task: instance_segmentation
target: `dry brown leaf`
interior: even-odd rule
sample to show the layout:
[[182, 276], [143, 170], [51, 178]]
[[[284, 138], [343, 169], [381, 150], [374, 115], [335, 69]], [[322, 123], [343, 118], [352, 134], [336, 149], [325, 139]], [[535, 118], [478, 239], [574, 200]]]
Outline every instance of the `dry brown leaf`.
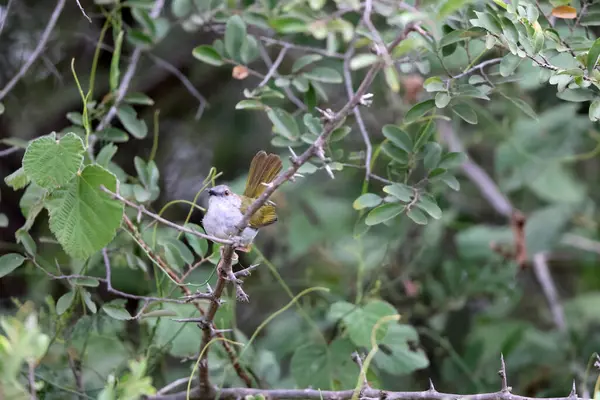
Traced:
[[233, 68], [232, 73], [232, 77], [235, 79], [242, 80], [248, 77], [249, 73], [247, 67], [240, 65], [238, 65]]
[[558, 18], [565, 19], [575, 19], [577, 16], [577, 11], [574, 7], [563, 5], [565, 6], [559, 6], [552, 9], [552, 15]]

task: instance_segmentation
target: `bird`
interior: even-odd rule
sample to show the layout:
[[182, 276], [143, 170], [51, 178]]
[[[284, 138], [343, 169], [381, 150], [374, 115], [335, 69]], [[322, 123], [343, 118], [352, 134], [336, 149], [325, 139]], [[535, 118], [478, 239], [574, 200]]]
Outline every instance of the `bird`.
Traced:
[[270, 200], [260, 207], [251, 217], [247, 227], [237, 236], [237, 226], [252, 203], [265, 191], [267, 187], [278, 175], [282, 169], [281, 159], [275, 154], [269, 154], [261, 150], [252, 159], [244, 191], [242, 195], [235, 194], [228, 186], [223, 184], [215, 186], [208, 190], [209, 197], [208, 208], [203, 218], [202, 223], [207, 234], [220, 239], [233, 240], [235, 249], [246, 252], [250, 251], [251, 245], [258, 233], [259, 229], [277, 222], [276, 206]]

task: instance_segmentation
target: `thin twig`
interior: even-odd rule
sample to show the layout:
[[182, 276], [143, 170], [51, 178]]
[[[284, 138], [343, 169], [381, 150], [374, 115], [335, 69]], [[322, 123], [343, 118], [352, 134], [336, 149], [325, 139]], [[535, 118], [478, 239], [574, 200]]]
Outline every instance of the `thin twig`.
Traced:
[[6, 22], [8, 18], [8, 16], [13, 0], [8, 0], [8, 2], [4, 10], [4, 17], [0, 23], [0, 36], [4, 28]]
[[93, 23], [92, 22], [91, 18], [87, 15], [83, 7], [80, 2], [80, 0], [76, 0], [78, 7], [79, 5], [80, 10], [87, 20], [91, 23]]
[[458, 79], [471, 74], [472, 73], [485, 67], [491, 65], [501, 62], [502, 58], [496, 58], [488, 60], [487, 60], [480, 63], [457, 75], [453, 76], [452, 75], [452, 79]]
[[31, 361], [29, 362], [28, 379], [28, 380], [30, 388], [30, 400], [37, 400], [37, 397], [35, 385], [35, 362]]
[[267, 73], [264, 78], [258, 85], [259, 88], [267, 84], [268, 82], [275, 73], [277, 73], [277, 70], [283, 61], [288, 50], [288, 46], [283, 46], [273, 64], [269, 66], [269, 69]]
[[554, 283], [547, 264], [547, 255], [541, 252], [534, 255], [533, 259], [534, 267], [534, 272], [547, 300], [555, 325], [559, 330], [564, 332], [566, 329], [565, 315], [563, 307], [560, 303]]
[[55, 8], [47, 25], [38, 42], [38, 44], [16, 75], [12, 78], [0, 92], [0, 102], [27, 72], [31, 66], [41, 54], [45, 47], [60, 15], [64, 7], [66, 0], [58, 0]]
[[331, 52], [331, 53], [326, 50], [318, 48], [307, 46], [299, 45], [266, 36], [258, 36], [259, 39], [267, 44], [273, 44], [303, 51], [322, 55], [331, 58], [343, 59], [345, 57], [339, 53]]
[[[284, 92], [290, 101], [300, 109], [304, 111], [308, 110], [306, 106], [293, 92], [288, 86], [283, 87]], [[273, 63], [271, 60], [267, 51], [262, 44], [259, 47], [259, 51], [262, 58], [265, 63], [270, 70], [273, 70], [273, 76], [276, 78], [280, 76], [276, 69], [273, 69]], [[289, 47], [284, 47], [285, 50]]]
[[0, 151], [0, 157], [4, 157], [19, 151], [20, 150], [26, 150], [19, 147], [13, 147]]
[[114, 199], [118, 200], [127, 205], [138, 210], [138, 212], [146, 215], [161, 223], [178, 230], [182, 232], [191, 234], [195, 236], [223, 244], [233, 244], [233, 241], [221, 239], [213, 236], [204, 234], [177, 224], [163, 218], [158, 215], [151, 212], [141, 205], [136, 204], [126, 199], [119, 194], [111, 191], [102, 185], [100, 189], [112, 196]]

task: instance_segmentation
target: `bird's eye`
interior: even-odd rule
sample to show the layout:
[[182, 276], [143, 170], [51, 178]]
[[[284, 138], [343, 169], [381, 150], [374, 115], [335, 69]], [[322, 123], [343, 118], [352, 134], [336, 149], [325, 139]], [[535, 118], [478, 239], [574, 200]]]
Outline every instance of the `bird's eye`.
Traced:
[[227, 196], [231, 195], [230, 194], [230, 191], [229, 190], [225, 190], [224, 194]]

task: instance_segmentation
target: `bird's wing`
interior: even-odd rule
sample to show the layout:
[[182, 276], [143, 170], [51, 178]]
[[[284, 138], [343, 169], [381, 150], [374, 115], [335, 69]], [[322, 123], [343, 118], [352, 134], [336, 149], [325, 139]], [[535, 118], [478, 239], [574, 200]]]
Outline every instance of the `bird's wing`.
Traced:
[[245, 189], [243, 194], [247, 197], [252, 198], [257, 198], [263, 193], [266, 188], [262, 183], [271, 183], [277, 176], [282, 168], [282, 163], [280, 157], [274, 154], [268, 154], [263, 151], [259, 151], [252, 160], [250, 167]]
[[[265, 204], [256, 211], [250, 219], [249, 224], [250, 228], [258, 229], [272, 224], [276, 222], [277, 220], [276, 210], [275, 206], [269, 204]], [[254, 199], [246, 197], [242, 197], [242, 203], [240, 209], [240, 211], [244, 214], [250, 206], [253, 203]]]

